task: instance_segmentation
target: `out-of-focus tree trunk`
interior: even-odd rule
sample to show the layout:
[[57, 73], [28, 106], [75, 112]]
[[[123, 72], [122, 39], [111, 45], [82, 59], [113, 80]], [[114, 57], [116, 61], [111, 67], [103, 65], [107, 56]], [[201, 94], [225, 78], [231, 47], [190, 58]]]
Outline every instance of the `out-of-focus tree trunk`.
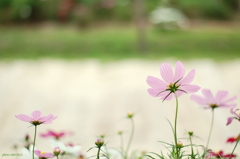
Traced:
[[145, 23], [146, 25], [145, 12], [145, 5], [144, 1], [146, 0], [133, 0], [134, 16], [135, 23], [137, 31], [137, 42], [138, 48], [141, 53], [146, 53], [147, 51], [147, 43], [146, 34], [146, 30]]
[[58, 13], [59, 20], [62, 22], [67, 22], [69, 18], [71, 12], [73, 8], [76, 3], [75, 0], [62, 0], [60, 3]]

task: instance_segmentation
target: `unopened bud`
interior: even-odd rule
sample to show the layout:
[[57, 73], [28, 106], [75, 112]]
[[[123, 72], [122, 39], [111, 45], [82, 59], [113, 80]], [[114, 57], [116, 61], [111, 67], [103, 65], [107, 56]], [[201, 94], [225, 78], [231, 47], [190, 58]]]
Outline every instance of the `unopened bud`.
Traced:
[[104, 144], [104, 140], [102, 139], [97, 139], [97, 142], [96, 140], [95, 145], [99, 148], [101, 148]]
[[135, 115], [131, 112], [128, 112], [127, 115], [128, 118], [131, 118]]
[[59, 152], [61, 152], [59, 147], [55, 147], [53, 151], [54, 155], [57, 156], [61, 153]]
[[118, 134], [121, 135], [123, 134], [123, 131], [118, 131]]
[[29, 136], [30, 135], [26, 134], [25, 139], [26, 142], [30, 141], [29, 140]]
[[182, 148], [183, 146], [182, 142], [180, 141], [178, 141], [177, 146], [177, 148]]
[[193, 131], [190, 131], [188, 132], [189, 136], [193, 136]]

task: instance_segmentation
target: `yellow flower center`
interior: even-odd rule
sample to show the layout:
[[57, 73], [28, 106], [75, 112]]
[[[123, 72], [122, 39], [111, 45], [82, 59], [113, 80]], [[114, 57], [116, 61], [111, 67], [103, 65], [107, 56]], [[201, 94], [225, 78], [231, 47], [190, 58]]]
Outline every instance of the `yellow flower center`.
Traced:
[[210, 104], [210, 108], [211, 106], [213, 110], [214, 109], [218, 107], [220, 107], [216, 104]]
[[46, 152], [42, 152], [39, 154], [46, 154]]

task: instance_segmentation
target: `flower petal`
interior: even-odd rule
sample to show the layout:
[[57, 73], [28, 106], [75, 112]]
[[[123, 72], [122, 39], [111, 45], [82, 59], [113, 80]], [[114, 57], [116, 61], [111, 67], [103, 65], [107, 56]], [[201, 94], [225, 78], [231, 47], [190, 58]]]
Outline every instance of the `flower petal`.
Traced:
[[146, 81], [148, 85], [154, 88], [158, 88], [162, 89], [166, 88], [166, 87], [168, 84], [161, 80], [157, 78], [152, 76], [148, 76]]
[[32, 111], [32, 115], [31, 113], [33, 120], [39, 120], [39, 118], [40, 118], [42, 113], [39, 111], [34, 111], [33, 113]]
[[197, 92], [200, 88], [199, 86], [195, 85], [188, 84], [186, 85], [182, 85], [181, 84], [180, 89], [186, 91], [188, 93], [193, 93]]
[[[159, 89], [150, 88], [147, 90], [150, 95], [154, 97], [157, 97], [162, 96], [162, 93], [159, 92], [164, 91], [164, 89], [161, 90]], [[168, 92], [169, 92], [169, 91], [168, 90]], [[160, 93], [160, 94], [159, 95], [159, 93]]]
[[43, 116], [38, 120], [45, 124], [48, 124], [53, 122], [51, 121], [57, 118], [57, 116], [55, 116], [55, 117], [51, 114], [47, 116]]
[[164, 81], [168, 83], [172, 83], [173, 81], [173, 72], [171, 67], [169, 63], [163, 63], [160, 67], [160, 73]]
[[235, 117], [229, 117], [227, 120], [227, 124], [225, 125], [227, 125], [231, 124], [234, 118]]
[[227, 99], [221, 102], [226, 103], [232, 101], [238, 98], [235, 96], [232, 97]]
[[[169, 95], [170, 91], [166, 91], [166, 92], [161, 93], [161, 98], [160, 98], [161, 100], [171, 100], [173, 98], [173, 93], [172, 93]], [[168, 97], [167, 96], [168, 96]], [[167, 97], [167, 98], [166, 98]]]
[[184, 65], [179, 61], [176, 63], [175, 70], [175, 75], [173, 81], [175, 82], [184, 77], [185, 71]]
[[187, 76], [182, 79], [179, 83], [182, 84], [188, 84], [192, 82], [194, 78], [195, 74], [195, 70], [194, 69], [190, 71], [187, 75]]
[[217, 104], [221, 103], [222, 100], [226, 97], [227, 97], [228, 93], [228, 91], [223, 91], [225, 90], [221, 91], [218, 91], [216, 95], [215, 100]]
[[200, 96], [196, 95], [191, 95], [190, 98], [200, 105], [206, 105], [207, 104], [206, 99]]
[[215, 104], [214, 96], [213, 96], [212, 92], [208, 89], [202, 89], [202, 92], [205, 98], [206, 99], [207, 99], [208, 104]]
[[41, 156], [41, 151], [39, 150], [34, 150], [34, 152], [37, 156]]
[[14, 116], [20, 120], [28, 122], [32, 121], [33, 119], [29, 116], [23, 114], [19, 114], [19, 115]]

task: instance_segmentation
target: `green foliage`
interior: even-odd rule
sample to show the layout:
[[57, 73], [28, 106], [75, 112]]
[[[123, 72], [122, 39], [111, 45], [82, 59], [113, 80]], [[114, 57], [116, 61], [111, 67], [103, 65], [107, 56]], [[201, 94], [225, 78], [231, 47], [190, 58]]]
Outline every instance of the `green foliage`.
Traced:
[[124, 28], [108, 27], [104, 29], [102, 28], [87, 30], [88, 31], [63, 28], [47, 29], [31, 29], [27, 28], [23, 29], [15, 28], [10, 29], [2, 28], [0, 30], [1, 37], [0, 38], [0, 59], [21, 59], [56, 58], [73, 59], [92, 58], [96, 58], [104, 60], [114, 60], [130, 58], [151, 59], [171, 58], [184, 59], [209, 58], [216, 60], [228, 60], [240, 58], [240, 47], [239, 43], [240, 39], [240, 31], [235, 30], [229, 31], [217, 31], [211, 32], [207, 31], [195, 32], [180, 31], [172, 32], [160, 32], [156, 30], [149, 30], [147, 33], [147, 40], [148, 52], [144, 54], [140, 53], [137, 47], [136, 33], [134, 28]]
[[[107, 21], [111, 20], [118, 21], [128, 21], [132, 20], [134, 16], [133, 7], [135, 1], [131, 0], [76, 0], [73, 2], [76, 2], [74, 6], [71, 10], [68, 16], [68, 21], [76, 21], [85, 24], [92, 22], [99, 21]], [[144, 15], [149, 16], [150, 12], [157, 8], [158, 6], [163, 5], [173, 6], [182, 10], [191, 18], [221, 19], [231, 19], [238, 10], [238, 6], [239, 4], [238, 0], [196, 0], [167, 0], [144, 0], [146, 14]], [[57, 21], [60, 19], [57, 17], [62, 0], [0, 0], [0, 22], [27, 22], [47, 20], [52, 20]]]
[[231, 18], [232, 12], [231, 8], [226, 4], [225, 4], [223, 0], [210, 0], [212, 1], [206, 0], [193, 0], [195, 1], [189, 0], [182, 0], [180, 1], [176, 1], [178, 7], [184, 11], [188, 16], [194, 18], [198, 17], [210, 19], [227, 19]]

